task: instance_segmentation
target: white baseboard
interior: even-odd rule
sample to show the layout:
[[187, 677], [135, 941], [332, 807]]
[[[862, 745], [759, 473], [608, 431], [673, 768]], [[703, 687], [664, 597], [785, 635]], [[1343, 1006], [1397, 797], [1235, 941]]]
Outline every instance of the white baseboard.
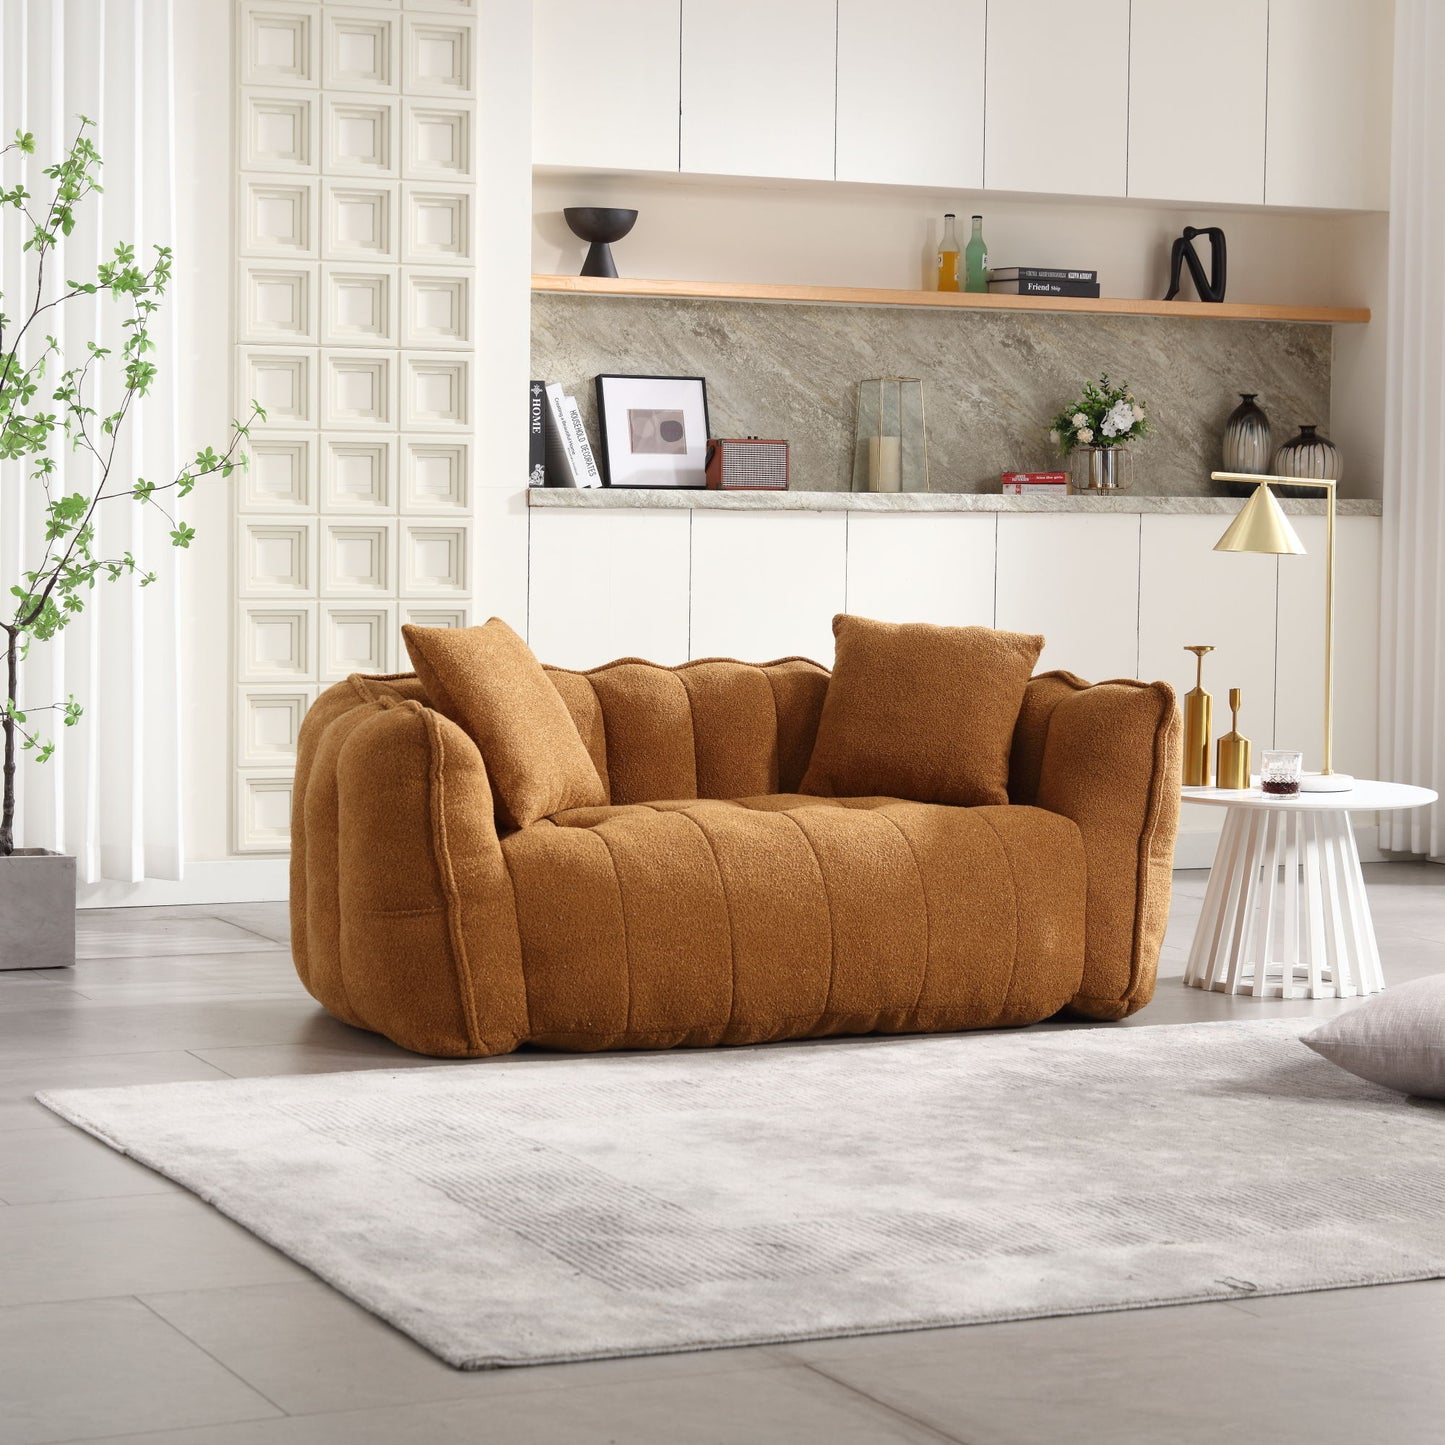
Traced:
[[[1181, 828], [1177, 837], [1174, 860], [1174, 869], [1208, 869], [1212, 864], [1219, 837], [1219, 829], [1197, 828]], [[1379, 829], [1377, 823], [1355, 825], [1356, 840], [1362, 862], [1382, 862], [1401, 855], [1387, 855], [1378, 847]]]
[[147, 879], [132, 883], [105, 880], [93, 883], [81, 883], [78, 888], [78, 907], [85, 908], [168, 906], [203, 904], [227, 904], [285, 900], [289, 893], [289, 858], [283, 857], [225, 859], [187, 862], [182, 880]]

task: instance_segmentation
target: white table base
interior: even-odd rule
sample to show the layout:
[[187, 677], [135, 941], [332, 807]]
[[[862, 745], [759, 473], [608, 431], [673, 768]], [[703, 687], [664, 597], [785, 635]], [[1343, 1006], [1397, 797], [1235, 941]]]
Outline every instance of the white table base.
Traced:
[[1384, 982], [1356, 843], [1346, 810], [1292, 810], [1288, 807], [1228, 807], [1184, 981], [1187, 985], [1226, 993], [1279, 998], [1353, 997], [1381, 992]]

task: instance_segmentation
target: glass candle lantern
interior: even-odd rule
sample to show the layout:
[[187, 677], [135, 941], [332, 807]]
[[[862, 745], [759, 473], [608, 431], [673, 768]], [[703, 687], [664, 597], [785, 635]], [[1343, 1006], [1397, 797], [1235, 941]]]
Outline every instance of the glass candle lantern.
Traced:
[[1261, 789], [1264, 793], [1275, 796], [1291, 796], [1299, 794], [1303, 755], [1300, 750], [1264, 750], [1262, 755], [1261, 778]]
[[858, 383], [852, 485], [854, 491], [889, 492], [924, 492], [930, 490], [922, 380], [915, 378], [890, 377], [865, 380]]

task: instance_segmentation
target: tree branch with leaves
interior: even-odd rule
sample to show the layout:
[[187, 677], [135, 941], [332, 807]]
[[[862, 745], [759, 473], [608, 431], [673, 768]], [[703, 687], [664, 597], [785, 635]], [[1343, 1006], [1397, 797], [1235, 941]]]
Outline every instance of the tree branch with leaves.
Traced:
[[[51, 758], [55, 745], [34, 719], [47, 713], [67, 727], [78, 725], [83, 711], [75, 698], [21, 707], [19, 673], [32, 645], [54, 639], [85, 607], [98, 582], [135, 578], [143, 589], [157, 580], [130, 551], [110, 556], [99, 544], [98, 509], [122, 499], [162, 513], [172, 546], [188, 548], [196, 534], [174, 507], [208, 476], [225, 478], [248, 461], [241, 448], [252, 423], [265, 417], [256, 404], [245, 421], [233, 420], [225, 448], [204, 447], [161, 482], [128, 474], [118, 463], [118, 443], [135, 404], [149, 393], [158, 375], [150, 327], [172, 277], [172, 252], [156, 244], [149, 264], [138, 263], [134, 244], [121, 242], [88, 280], [54, 281], [57, 251], [76, 226], [77, 208], [100, 191], [101, 158], [90, 137], [92, 123], [83, 117], [64, 158], [44, 170], [49, 198], [39, 204], [22, 182], [0, 192], [0, 206], [19, 211], [24, 217], [22, 255], [5, 258], [4, 272], [20, 278], [18, 315], [0, 314], [0, 463], [12, 463], [35, 495], [45, 524], [42, 556], [9, 590], [14, 604], [0, 625], [5, 665], [5, 690], [0, 725], [3, 736], [3, 802], [0, 806], [0, 857], [13, 853], [17, 751], [32, 751], [40, 762]], [[123, 308], [118, 349], [87, 341], [84, 359], [66, 367], [53, 315], [68, 303], [102, 296]], [[19, 130], [0, 154], [34, 155], [34, 138]], [[67, 450], [80, 460], [60, 469], [58, 456]], [[31, 253], [33, 282], [25, 278], [25, 253]]]

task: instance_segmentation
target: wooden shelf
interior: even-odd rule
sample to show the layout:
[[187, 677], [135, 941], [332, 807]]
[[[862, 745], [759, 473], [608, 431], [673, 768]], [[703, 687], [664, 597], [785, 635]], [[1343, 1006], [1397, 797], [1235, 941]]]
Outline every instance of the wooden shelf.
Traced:
[[1050, 298], [978, 293], [950, 293], [896, 289], [590, 277], [534, 274], [531, 288], [536, 292], [613, 296], [944, 308], [1234, 320], [1267, 320], [1324, 324], [1369, 322], [1371, 315], [1369, 308], [1280, 306], [1251, 303], [1210, 303], [1112, 298]]

